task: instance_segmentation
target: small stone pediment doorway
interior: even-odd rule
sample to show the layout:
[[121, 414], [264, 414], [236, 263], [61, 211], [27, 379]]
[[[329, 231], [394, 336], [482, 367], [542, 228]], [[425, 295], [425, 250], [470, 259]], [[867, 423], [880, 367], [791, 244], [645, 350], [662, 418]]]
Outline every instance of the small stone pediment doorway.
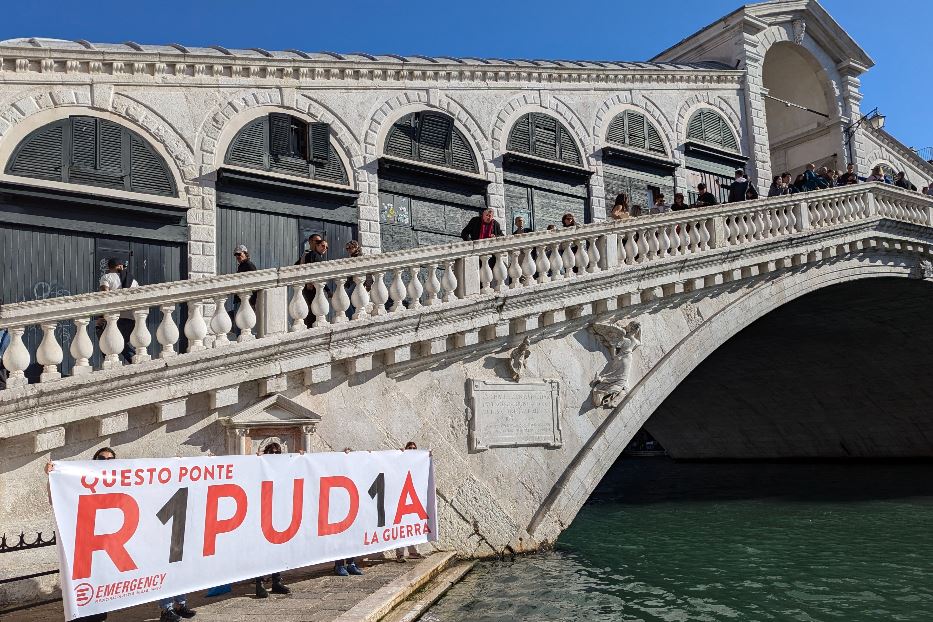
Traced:
[[321, 420], [321, 416], [290, 399], [280, 394], [274, 394], [236, 414], [221, 420], [226, 432], [227, 453], [233, 455], [243, 455], [261, 453], [270, 443], [279, 443], [283, 453], [292, 453], [301, 450], [312, 452], [312, 437], [317, 425]]

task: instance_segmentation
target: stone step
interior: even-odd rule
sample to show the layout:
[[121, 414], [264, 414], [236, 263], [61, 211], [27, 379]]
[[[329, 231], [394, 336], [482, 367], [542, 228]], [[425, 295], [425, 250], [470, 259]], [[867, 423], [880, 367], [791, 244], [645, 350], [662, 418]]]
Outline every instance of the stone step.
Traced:
[[338, 617], [334, 622], [376, 622], [384, 618], [390, 611], [447, 569], [457, 559], [455, 553], [435, 553], [418, 562], [410, 571], [406, 572], [372, 594]]
[[454, 585], [460, 581], [477, 564], [476, 560], [457, 561], [441, 573], [421, 590], [414, 594], [407, 600], [399, 604], [380, 620], [380, 622], [415, 622], [432, 606]]

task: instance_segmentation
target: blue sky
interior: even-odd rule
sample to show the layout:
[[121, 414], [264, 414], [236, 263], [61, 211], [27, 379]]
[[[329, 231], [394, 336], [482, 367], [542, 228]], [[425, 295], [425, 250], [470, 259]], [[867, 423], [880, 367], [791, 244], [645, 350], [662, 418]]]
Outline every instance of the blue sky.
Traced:
[[[112, 42], [167, 43], [302, 50], [521, 58], [550, 58], [604, 60], [644, 60], [740, 6], [736, 0], [603, 0], [560, 2], [553, 0], [472, 0], [468, 2], [345, 0], [341, 2], [254, 0], [92, 0], [35, 0], [31, 2], [7, 2], [0, 28], [0, 40], [27, 35]], [[933, 79], [921, 77], [933, 69], [929, 59], [933, 3], [928, 0], [901, 0], [893, 4], [871, 0], [822, 0], [823, 5], [877, 63], [862, 79], [863, 112], [878, 106], [887, 117], [887, 129], [907, 145], [920, 148], [933, 146], [933, 124], [926, 108], [933, 102]]]

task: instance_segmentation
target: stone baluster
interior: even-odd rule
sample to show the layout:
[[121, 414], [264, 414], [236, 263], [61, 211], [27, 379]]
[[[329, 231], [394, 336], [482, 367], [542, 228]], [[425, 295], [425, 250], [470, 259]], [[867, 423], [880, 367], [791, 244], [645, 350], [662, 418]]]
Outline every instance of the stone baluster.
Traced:
[[24, 386], [29, 382], [25, 376], [25, 370], [30, 366], [30, 354], [23, 341], [24, 330], [23, 326], [9, 329], [10, 342], [2, 358], [3, 366], [9, 373], [6, 384], [6, 388], [12, 388]]
[[387, 315], [386, 305], [389, 299], [389, 291], [385, 284], [385, 272], [376, 272], [370, 294], [373, 306], [372, 314], [376, 316]]
[[508, 267], [509, 287], [511, 289], [520, 287], [521, 281], [522, 269], [519, 260], [519, 251], [515, 250], [509, 252], [509, 263]]
[[354, 288], [352, 298], [352, 302], [355, 309], [352, 319], [357, 320], [365, 318], [370, 316], [369, 310], [370, 304], [370, 294], [365, 285], [367, 274], [353, 275]]
[[543, 244], [536, 247], [536, 259], [535, 261], [537, 273], [537, 283], [546, 283], [549, 279], [550, 261], [547, 254], [547, 247]]
[[563, 245], [563, 249], [561, 254], [563, 267], [564, 278], [572, 278], [574, 274], [575, 259], [572, 243], [568, 241]]
[[586, 269], [588, 265], [588, 255], [586, 249], [586, 239], [581, 238], [575, 241], [576, 249], [574, 253], [574, 261], [578, 275], [582, 275], [586, 273]]
[[324, 282], [315, 281], [311, 283], [315, 293], [314, 299], [311, 304], [311, 311], [314, 315], [316, 327], [323, 327], [327, 322], [327, 316], [330, 311], [330, 306]]
[[637, 236], [637, 254], [636, 262], [640, 264], [649, 260], [649, 253], [650, 249], [648, 241], [649, 233], [649, 229], [643, 229], [637, 233], [633, 233], [633, 235]]
[[456, 291], [458, 286], [458, 282], [453, 268], [454, 262], [448, 261], [443, 264], [443, 275], [441, 279], [441, 285], [443, 289], [443, 294], [442, 301], [446, 303], [453, 299], [457, 299]]
[[110, 313], [104, 315], [105, 327], [99, 339], [99, 345], [101, 352], [105, 355], [102, 364], [102, 369], [109, 369], [120, 367], [122, 363], [120, 356], [124, 348], [124, 339], [118, 328], [119, 313]]
[[754, 221], [754, 239], [759, 240], [767, 237], [767, 232], [764, 220], [762, 214], [763, 211], [767, 214], [767, 210], [755, 210], [753, 221]]
[[232, 328], [232, 322], [228, 311], [225, 306], [227, 298], [226, 294], [214, 298], [214, 313], [211, 319], [211, 330], [214, 336], [214, 342], [213, 347], [221, 347], [229, 343], [228, 334]]
[[[178, 341], [179, 335], [179, 331], [172, 315], [175, 309], [175, 305], [165, 305], [160, 307], [162, 314], [162, 319], [156, 333], [156, 337], [161, 347], [159, 358], [168, 358], [176, 355], [175, 345]], [[237, 317], [237, 325], [239, 326], [240, 315], [238, 312]], [[247, 293], [240, 296], [246, 296], [248, 307], [248, 298], [250, 294]], [[255, 315], [253, 313], [253, 322], [250, 326], [250, 329], [255, 322]], [[243, 336], [241, 332], [240, 341], [244, 341]], [[249, 338], [252, 338], [251, 331]]]
[[74, 320], [75, 330], [75, 335], [71, 343], [70, 352], [75, 361], [72, 371], [72, 375], [84, 375], [92, 372], [89, 360], [93, 354], [93, 344], [86, 329], [90, 323], [87, 318], [77, 318]]
[[619, 265], [625, 265], [629, 263], [628, 253], [626, 248], [627, 240], [630, 234], [626, 233], [619, 233], [617, 237], [617, 252], [619, 261]]
[[393, 302], [391, 309], [394, 312], [404, 309], [404, 300], [406, 296], [406, 288], [402, 276], [403, 268], [396, 268], [394, 271], [394, 277], [391, 285], [389, 289], [389, 293]]
[[536, 270], [535, 261], [532, 256], [532, 247], [528, 247], [523, 251], [521, 263], [522, 279], [523, 285], [529, 285], [535, 282], [534, 277]]
[[421, 299], [423, 291], [423, 287], [419, 278], [420, 266], [410, 266], [410, 279], [408, 285], [408, 296], [410, 300], [410, 308], [416, 309], [422, 306]]
[[57, 323], [53, 321], [40, 324], [43, 332], [43, 337], [36, 353], [36, 360], [43, 367], [40, 377], [40, 382], [45, 382], [60, 379], [61, 375], [58, 366], [63, 361], [63, 351], [55, 334]]
[[240, 331], [237, 341], [242, 342], [251, 340], [255, 338], [253, 331], [257, 320], [255, 312], [250, 302], [251, 292], [242, 292], [236, 294], [240, 303], [236, 312], [234, 320], [236, 325]]
[[203, 316], [203, 302], [199, 301], [188, 301], [188, 317], [184, 327], [184, 333], [188, 341], [188, 353], [205, 350], [204, 341], [207, 334], [207, 326]]
[[587, 241], [587, 252], [588, 256], [587, 271], [591, 273], [597, 271], [599, 268], [600, 258], [601, 258], [597, 242], [597, 238], [592, 238]]
[[347, 315], [351, 302], [346, 290], [345, 279], [339, 278], [334, 281], [334, 291], [331, 302], [334, 314], [333, 323], [338, 324], [350, 322]]
[[549, 245], [549, 258], [550, 278], [552, 282], [563, 278], [562, 270], [563, 262], [560, 247], [556, 242]]
[[490, 262], [490, 255], [482, 254], [480, 257], [480, 279], [481, 293], [486, 294], [491, 293], [491, 283], [493, 279], [493, 272], [489, 264]]
[[696, 253], [702, 248], [701, 243], [701, 237], [700, 232], [703, 225], [702, 221], [694, 221], [688, 224], [688, 235], [689, 239], [688, 241], [689, 251], [691, 254]]
[[426, 273], [424, 285], [424, 298], [423, 305], [428, 306], [436, 304], [440, 301], [439, 295], [441, 291], [441, 286], [440, 281], [437, 277], [437, 266], [429, 263], [426, 267]]
[[638, 261], [639, 249], [635, 239], [638, 234], [634, 231], [629, 231], [626, 235], [625, 246], [625, 263], [630, 265], [634, 264]]
[[658, 235], [657, 227], [653, 227], [646, 232], [647, 244], [648, 248], [647, 253], [647, 259], [653, 260], [658, 257], [660, 246]]
[[132, 360], [134, 364], [152, 360], [148, 352], [148, 348], [151, 342], [151, 335], [147, 323], [148, 309], [137, 309], [133, 311], [135, 322], [133, 330], [130, 336], [130, 342], [135, 350]]
[[658, 254], [661, 258], [669, 256], [672, 245], [667, 225], [659, 228], [658, 235], [658, 241], [659, 245]]
[[290, 332], [297, 332], [306, 329], [305, 319], [310, 311], [304, 296], [304, 284], [293, 285], [291, 299], [288, 304], [287, 310], [291, 321], [289, 328]]
[[495, 291], [500, 292], [506, 289], [506, 280], [508, 276], [506, 256], [507, 256], [505, 252], [501, 252], [495, 255], [496, 258], [496, 262], [493, 268], [493, 273], [495, 280]]

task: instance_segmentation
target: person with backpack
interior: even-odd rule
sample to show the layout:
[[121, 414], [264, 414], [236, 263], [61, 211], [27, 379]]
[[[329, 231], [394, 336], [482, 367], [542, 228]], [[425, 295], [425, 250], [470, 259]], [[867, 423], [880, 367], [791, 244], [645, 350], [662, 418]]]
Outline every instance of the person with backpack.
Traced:
[[[747, 200], [748, 191], [751, 184], [743, 169], [736, 169], [734, 180], [731, 184], [723, 184], [717, 177], [716, 183], [720, 188], [727, 189], [729, 194], [727, 201], [731, 203]], [[757, 198], [757, 191], [755, 191], [755, 198]]]

